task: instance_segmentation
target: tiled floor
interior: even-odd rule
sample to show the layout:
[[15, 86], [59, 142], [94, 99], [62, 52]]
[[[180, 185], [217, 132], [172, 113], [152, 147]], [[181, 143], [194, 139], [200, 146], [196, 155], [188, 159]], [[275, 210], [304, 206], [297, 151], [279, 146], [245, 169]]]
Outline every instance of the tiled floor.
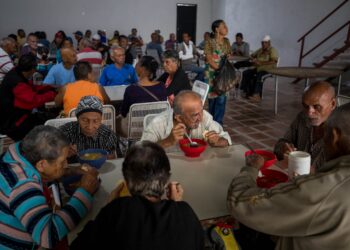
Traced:
[[274, 86], [273, 79], [270, 79], [265, 82], [263, 100], [259, 103], [254, 103], [241, 97], [230, 97], [227, 103], [224, 121], [224, 128], [231, 136], [233, 143], [240, 144], [249, 143], [253, 148], [260, 149], [272, 150], [275, 143], [285, 132], [287, 128], [296, 115], [301, 109], [301, 98], [304, 86], [304, 82], [300, 82], [297, 84], [290, 84], [291, 80], [281, 78], [279, 81], [278, 104], [278, 114], [274, 115]]

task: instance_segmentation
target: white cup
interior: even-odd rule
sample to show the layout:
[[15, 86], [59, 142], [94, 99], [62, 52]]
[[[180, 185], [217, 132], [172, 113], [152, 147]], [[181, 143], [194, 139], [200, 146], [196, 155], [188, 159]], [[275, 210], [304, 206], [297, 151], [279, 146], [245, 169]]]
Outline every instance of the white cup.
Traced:
[[292, 178], [296, 175], [303, 175], [308, 174], [310, 173], [311, 161], [311, 156], [309, 153], [301, 151], [294, 151], [289, 153], [288, 160], [288, 173], [290, 178]]

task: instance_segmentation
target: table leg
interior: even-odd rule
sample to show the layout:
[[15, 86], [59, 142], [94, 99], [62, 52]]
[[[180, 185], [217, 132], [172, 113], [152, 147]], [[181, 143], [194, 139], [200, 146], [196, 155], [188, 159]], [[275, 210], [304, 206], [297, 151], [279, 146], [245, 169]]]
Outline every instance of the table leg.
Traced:
[[278, 77], [276, 74], [275, 79], [275, 101], [274, 105], [275, 105], [274, 109], [275, 111], [275, 115], [277, 115], [277, 111], [278, 107], [277, 108], [278, 102]]

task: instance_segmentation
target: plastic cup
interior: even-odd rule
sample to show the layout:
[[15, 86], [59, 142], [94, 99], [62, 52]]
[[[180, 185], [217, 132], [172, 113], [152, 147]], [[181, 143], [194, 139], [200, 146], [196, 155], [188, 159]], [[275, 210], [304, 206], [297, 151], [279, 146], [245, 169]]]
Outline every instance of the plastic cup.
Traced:
[[289, 152], [288, 161], [288, 173], [290, 178], [292, 178], [296, 175], [302, 175], [309, 174], [310, 172], [311, 160], [311, 156], [309, 153], [301, 151], [294, 151], [290, 153]]

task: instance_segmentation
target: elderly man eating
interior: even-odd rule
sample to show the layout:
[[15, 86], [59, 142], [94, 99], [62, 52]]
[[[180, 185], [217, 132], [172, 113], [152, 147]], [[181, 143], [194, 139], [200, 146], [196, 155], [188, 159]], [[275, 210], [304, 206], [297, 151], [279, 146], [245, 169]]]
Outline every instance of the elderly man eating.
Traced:
[[247, 159], [247, 166], [242, 168], [240, 173], [233, 179], [228, 192], [227, 205], [232, 215], [244, 224], [254, 229], [268, 234], [280, 236], [276, 249], [293, 250], [328, 249], [347, 250], [350, 245], [350, 215], [350, 203], [348, 192], [350, 185], [350, 132], [349, 128], [350, 118], [350, 104], [346, 104], [335, 110], [327, 121], [325, 132], [324, 141], [327, 154], [327, 162], [321, 166], [318, 172], [313, 175], [298, 176], [288, 183], [278, 185], [270, 189], [258, 188], [255, 181], [258, 174], [258, 169], [264, 164], [264, 159], [257, 155]]
[[216, 147], [224, 147], [232, 144], [231, 139], [228, 133], [224, 131], [220, 124], [214, 121], [212, 117], [208, 112], [204, 110], [200, 96], [195, 92], [188, 90], [183, 90], [175, 98], [173, 108], [173, 110], [167, 111], [160, 114], [154, 118], [144, 131], [141, 140], [142, 141], [146, 140], [156, 142], [164, 148], [169, 147], [174, 145], [187, 134], [192, 137], [207, 140], [209, 145]]
[[311, 162], [316, 170], [324, 163], [325, 157], [323, 137], [325, 130], [325, 123], [332, 112], [336, 108], [335, 89], [327, 82], [321, 81], [313, 84], [308, 88], [305, 91], [302, 98], [302, 102], [304, 110], [298, 114], [283, 138], [279, 139], [275, 146], [274, 151], [279, 160], [283, 160], [286, 154], [287, 154], [294, 150], [305, 151], [311, 154]]

